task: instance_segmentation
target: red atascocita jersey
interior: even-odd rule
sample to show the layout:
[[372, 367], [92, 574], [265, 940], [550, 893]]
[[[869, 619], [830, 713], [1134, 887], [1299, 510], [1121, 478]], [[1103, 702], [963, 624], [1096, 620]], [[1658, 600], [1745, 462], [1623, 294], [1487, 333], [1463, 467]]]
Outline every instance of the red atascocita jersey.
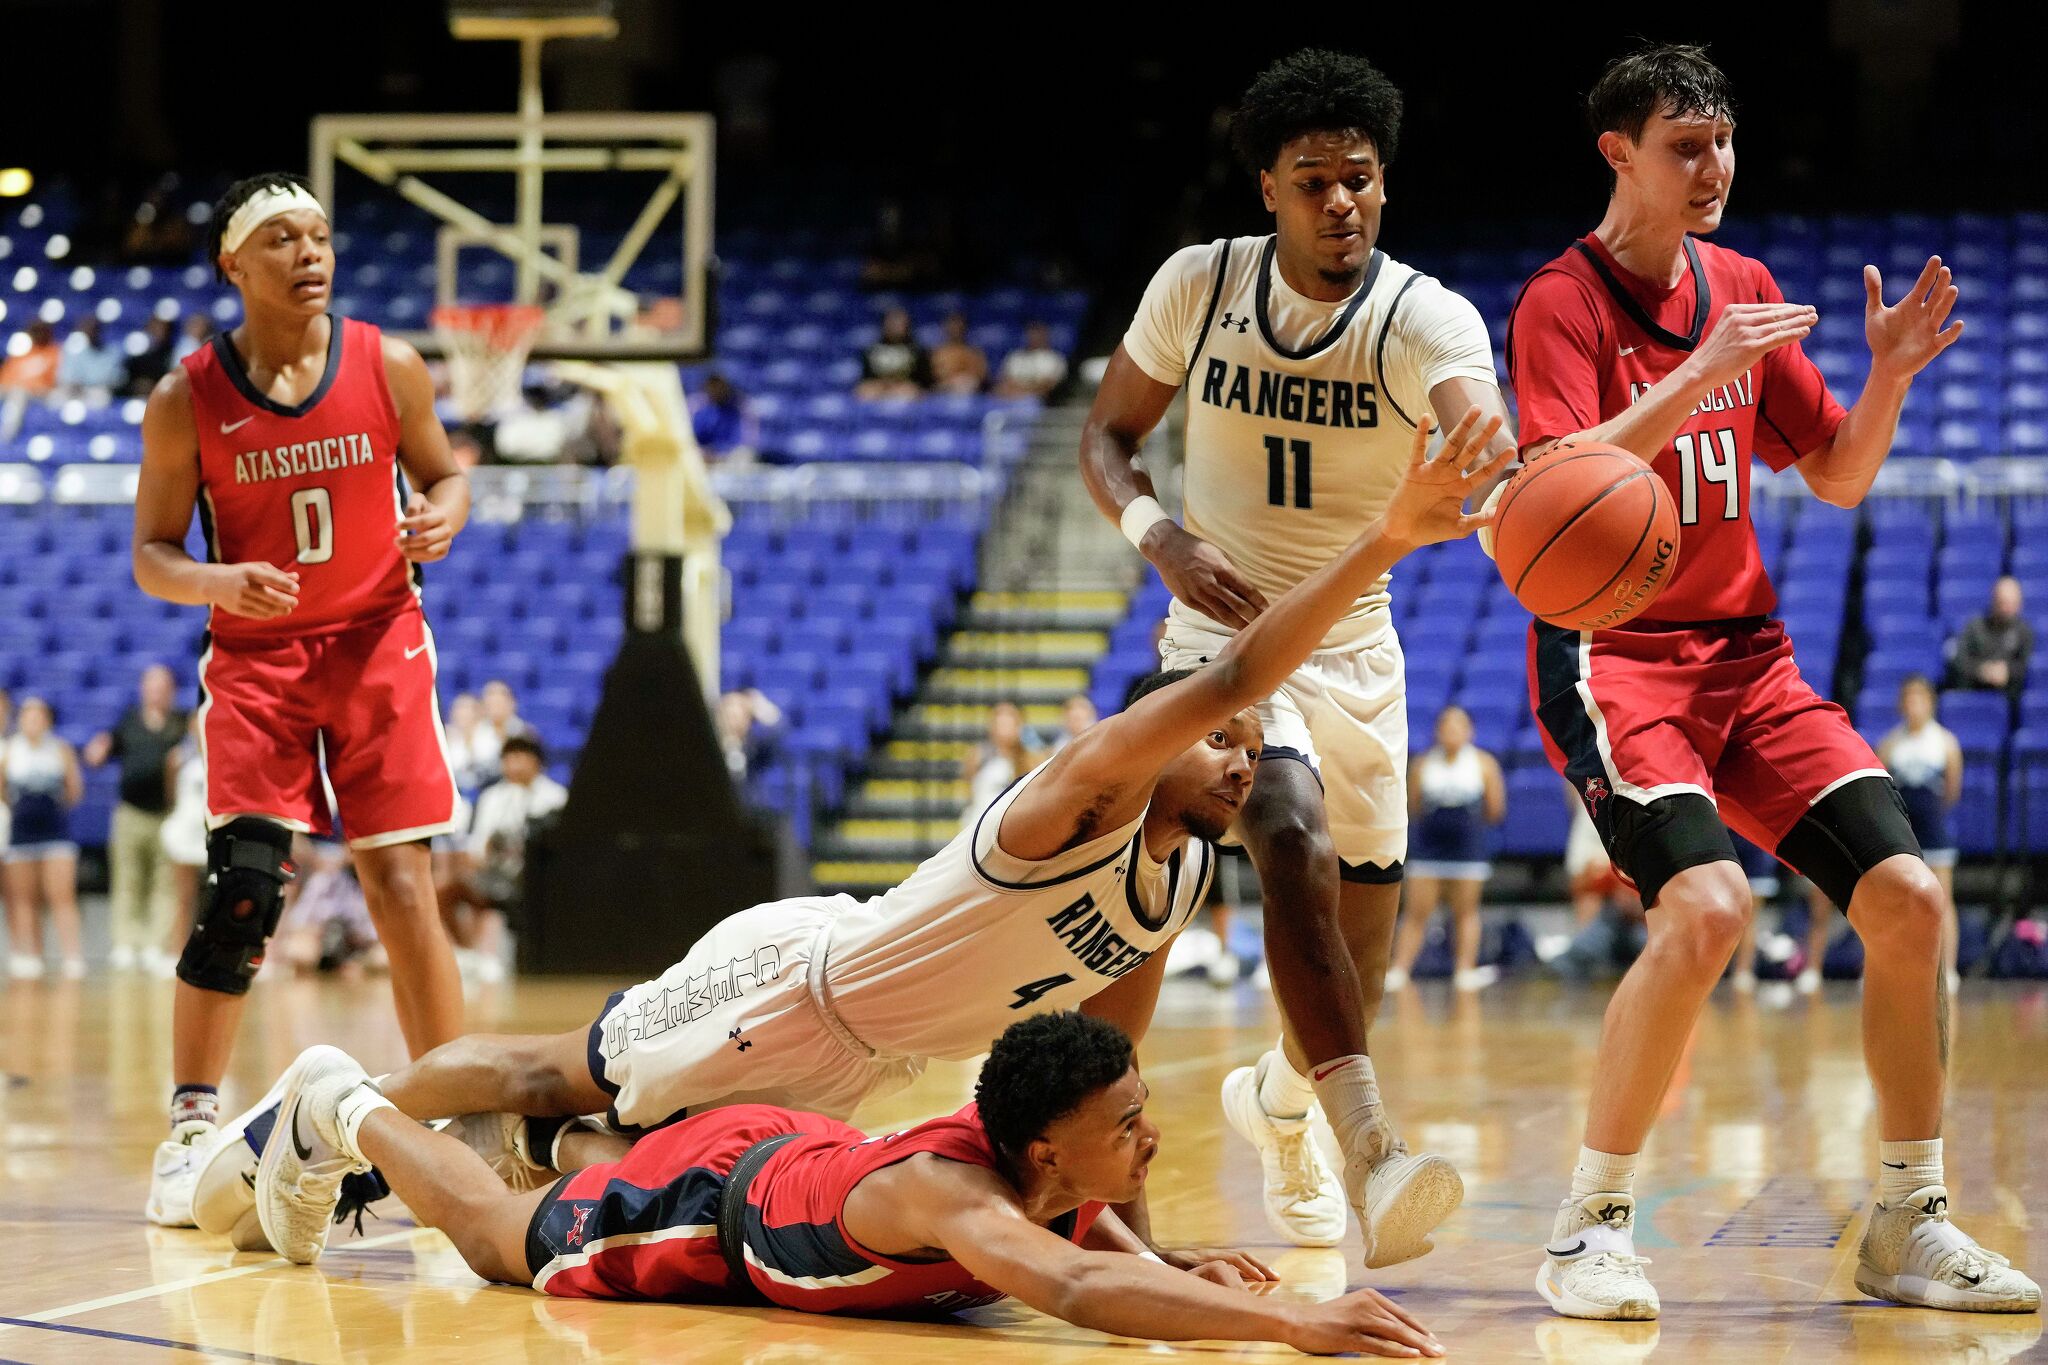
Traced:
[[[861, 1246], [846, 1230], [842, 1216], [847, 1197], [867, 1175], [922, 1153], [993, 1169], [997, 1159], [972, 1103], [954, 1114], [874, 1139], [835, 1119], [763, 1105], [730, 1105], [659, 1128], [640, 1139], [620, 1162], [586, 1168], [564, 1179], [536, 1211], [528, 1248], [537, 1287], [558, 1296], [712, 1302], [735, 1300], [714, 1228], [726, 1174], [749, 1145], [785, 1133], [801, 1133], [772, 1154], [747, 1186], [743, 1254], [753, 1290], [777, 1305], [818, 1313], [943, 1314], [993, 1302], [1004, 1296], [949, 1258], [918, 1262], [885, 1256]], [[1091, 1203], [1053, 1222], [1051, 1230], [1080, 1244], [1104, 1206]]]
[[397, 461], [400, 424], [384, 368], [378, 327], [333, 316], [326, 370], [313, 393], [296, 407], [280, 404], [256, 389], [226, 332], [186, 358], [200, 450], [200, 516], [212, 562], [266, 562], [299, 576], [299, 605], [283, 617], [264, 622], [214, 609], [209, 628], [223, 641], [289, 638], [376, 621], [418, 606], [416, 571], [397, 550], [397, 523], [403, 516], [403, 486]]
[[[1581, 432], [1619, 415], [1695, 351], [1729, 303], [1782, 303], [1782, 294], [1763, 263], [1702, 240], [1685, 238], [1686, 270], [1670, 289], [1631, 275], [1591, 233], [1536, 272], [1525, 287], [1510, 319], [1506, 354], [1519, 410], [1519, 444], [1523, 447]], [[1778, 471], [1831, 441], [1846, 414], [1803, 349], [1797, 342], [1775, 350], [1735, 381], [1710, 392], [1654, 463], [1680, 509], [1680, 542], [1676, 575], [1638, 621], [1680, 623], [1767, 615], [1776, 605], [1750, 518], [1750, 460], [1756, 456]]]

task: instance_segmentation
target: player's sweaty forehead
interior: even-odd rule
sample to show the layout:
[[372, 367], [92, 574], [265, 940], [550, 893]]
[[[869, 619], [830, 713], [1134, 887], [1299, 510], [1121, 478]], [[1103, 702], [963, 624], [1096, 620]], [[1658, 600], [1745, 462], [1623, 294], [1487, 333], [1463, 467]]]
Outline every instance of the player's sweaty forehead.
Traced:
[[1374, 170], [1378, 165], [1376, 148], [1370, 138], [1353, 129], [1315, 131], [1301, 135], [1282, 145], [1278, 159], [1278, 168], [1284, 173], [1315, 171], [1346, 173]]
[[1668, 107], [1659, 112], [1646, 127], [1646, 133], [1655, 132], [1667, 138], [1675, 139], [1688, 133], [1703, 136], [1733, 132], [1735, 124], [1732, 118], [1722, 113], [1709, 113], [1695, 110], [1675, 112]]

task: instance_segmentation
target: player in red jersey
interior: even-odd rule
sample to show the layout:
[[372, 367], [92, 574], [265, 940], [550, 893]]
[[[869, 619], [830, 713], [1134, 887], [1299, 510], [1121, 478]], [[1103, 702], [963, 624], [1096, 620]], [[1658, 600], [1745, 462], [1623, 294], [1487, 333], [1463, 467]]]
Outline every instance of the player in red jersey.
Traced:
[[1590, 114], [1615, 185], [1602, 224], [1530, 279], [1511, 318], [1508, 346], [1525, 458], [1536, 459], [1563, 437], [1610, 441], [1650, 461], [1676, 496], [1683, 531], [1675, 575], [1651, 608], [1622, 628], [1579, 634], [1537, 623], [1530, 644], [1532, 698], [1552, 761], [1581, 795], [1617, 867], [1635, 883], [1648, 910], [1649, 942], [1608, 1007], [1580, 1160], [1537, 1279], [1538, 1290], [1566, 1316], [1651, 1319], [1660, 1305], [1632, 1247], [1633, 1167], [1699, 1014], [1752, 913], [1744, 874], [1722, 821], [1810, 878], [1847, 911], [1867, 947], [1862, 1036], [1878, 1103], [1882, 1191], [1862, 1243], [1856, 1285], [1877, 1298], [1966, 1311], [2036, 1310], [2039, 1288], [1949, 1223], [1939, 1138], [1948, 1048], [1940, 959], [1941, 899], [1886, 770], [1840, 709], [1807, 687], [1796, 668], [1749, 521], [1749, 459], [1796, 470], [1820, 499], [1855, 508], [1886, 459], [1910, 380], [1962, 332], [1948, 317], [1959, 292], [1936, 257], [1897, 306], [1885, 306], [1877, 268], [1864, 267], [1871, 374], [1857, 403], [1845, 412], [1798, 344], [1817, 320], [1813, 308], [1786, 302], [1763, 264], [1698, 239], [1718, 227], [1735, 169], [1729, 82], [1698, 47], [1650, 46], [1611, 63], [1589, 96]]
[[1137, 1196], [1159, 1144], [1129, 1038], [1112, 1023], [1074, 1012], [1050, 1012], [1013, 1024], [994, 1042], [977, 1081], [975, 1102], [952, 1115], [878, 1138], [821, 1115], [753, 1103], [714, 1109], [664, 1127], [632, 1144], [561, 1121], [529, 1120], [522, 1143], [568, 1174], [542, 1188], [514, 1194], [472, 1148], [403, 1116], [345, 1053], [312, 1048], [287, 1073], [278, 1119], [294, 1140], [267, 1142], [256, 1187], [268, 1240], [299, 1264], [321, 1255], [344, 1173], [378, 1167], [421, 1222], [442, 1229], [480, 1277], [569, 1297], [774, 1306], [818, 1313], [945, 1315], [1010, 1296], [1080, 1326], [1139, 1338], [1273, 1340], [1307, 1351], [1439, 1356], [1443, 1349], [1414, 1318], [1369, 1288], [1321, 1304], [1247, 1294], [1243, 1286], [1276, 1278], [1250, 1255], [1198, 1249], [1152, 1255], [1107, 1206]]
[[[467, 517], [469, 493], [435, 413], [432, 381], [414, 348], [328, 311], [334, 262], [326, 213], [296, 177], [272, 173], [237, 182], [216, 206], [211, 239], [216, 270], [241, 293], [245, 321], [167, 373], [148, 401], [132, 560], [137, 584], [159, 599], [212, 608], [200, 666], [200, 739], [208, 763], [208, 875], [192, 934], [179, 962], [173, 1025], [172, 1138], [158, 1149], [147, 1214], [155, 1222], [187, 1226], [198, 1158], [218, 1119], [218, 1094], [247, 992], [280, 912], [293, 833], [328, 830], [322, 766], [337, 798], [369, 910], [388, 950], [399, 1022], [415, 1056], [461, 1032], [460, 977], [434, 901], [427, 838], [457, 827], [457, 798], [435, 702], [433, 642], [419, 603], [417, 566], [443, 558]], [[207, 541], [207, 562], [194, 561], [183, 546], [196, 507]]]

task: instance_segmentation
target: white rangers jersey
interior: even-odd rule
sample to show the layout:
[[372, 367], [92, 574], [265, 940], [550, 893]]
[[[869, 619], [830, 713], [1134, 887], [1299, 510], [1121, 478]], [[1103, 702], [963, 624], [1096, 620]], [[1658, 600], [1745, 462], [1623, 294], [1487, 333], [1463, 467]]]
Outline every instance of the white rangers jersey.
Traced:
[[[1406, 466], [1415, 425], [1435, 384], [1456, 376], [1497, 383], [1486, 327], [1471, 304], [1432, 279], [1374, 250], [1361, 286], [1346, 300], [1326, 304], [1299, 294], [1284, 281], [1275, 262], [1277, 238], [1269, 234], [1189, 247], [1169, 258], [1148, 287], [1123, 345], [1137, 366], [1159, 383], [1188, 386], [1184, 523], [1190, 532], [1218, 546], [1269, 602], [1336, 557], [1384, 509]], [[1383, 578], [1325, 638], [1323, 648], [1339, 648], [1375, 631], [1389, 598]], [[1225, 628], [1176, 601], [1173, 617], [1211, 631]], [[1448, 424], [1463, 413], [1436, 415]]]
[[1043, 765], [1016, 783], [947, 845], [891, 891], [841, 909], [831, 929], [825, 974], [832, 1010], [864, 1043], [886, 1052], [964, 1059], [981, 1054], [1010, 1023], [1031, 1013], [1075, 1008], [1164, 949], [1202, 905], [1217, 857], [1209, 844], [1193, 838], [1160, 863], [1145, 848], [1142, 816], [1045, 861], [1026, 861], [1002, 851], [997, 836], [1004, 816], [1027, 785], [1045, 771]]

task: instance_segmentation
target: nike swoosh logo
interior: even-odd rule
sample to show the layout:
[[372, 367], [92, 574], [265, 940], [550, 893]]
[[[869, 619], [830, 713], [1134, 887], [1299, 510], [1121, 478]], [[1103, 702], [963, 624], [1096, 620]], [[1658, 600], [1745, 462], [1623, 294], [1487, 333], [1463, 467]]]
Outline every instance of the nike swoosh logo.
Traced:
[[404, 657], [408, 660], [415, 658], [427, 648], [427, 644], [423, 643], [415, 647], [404, 650]]
[[241, 1179], [250, 1190], [254, 1190], [256, 1182], [256, 1175], [254, 1171], [246, 1170], [241, 1175]]
[[303, 1143], [296, 1125], [298, 1109], [295, 1107], [290, 1128], [293, 1146], [298, 1157], [302, 1161], [309, 1161], [313, 1153], [309, 1145]]
[[1547, 1254], [1560, 1259], [1571, 1257], [1583, 1252], [1587, 1245], [1582, 1239], [1570, 1247], [1562, 1249], [1554, 1249], [1546, 1247]]
[[223, 435], [229, 434], [255, 419], [252, 415], [231, 424], [223, 422], [220, 426], [220, 430]]
[[1881, 1161], [1881, 1164], [1887, 1168], [1902, 1170], [1907, 1169], [1907, 1163], [1893, 1163]]
[[1343, 1062], [1339, 1061], [1316, 1069], [1312, 1071], [1311, 1079], [1315, 1082], [1320, 1082], [1342, 1066]]
[[1645, 343], [1625, 348], [1619, 348], [1617, 352], [1617, 357], [1625, 357], [1634, 353], [1643, 347]]
[[1967, 1276], [1958, 1271], [1958, 1278], [1963, 1280], [1971, 1286], [1976, 1286], [1980, 1284], [1982, 1278], [1981, 1274], [1976, 1276]]

